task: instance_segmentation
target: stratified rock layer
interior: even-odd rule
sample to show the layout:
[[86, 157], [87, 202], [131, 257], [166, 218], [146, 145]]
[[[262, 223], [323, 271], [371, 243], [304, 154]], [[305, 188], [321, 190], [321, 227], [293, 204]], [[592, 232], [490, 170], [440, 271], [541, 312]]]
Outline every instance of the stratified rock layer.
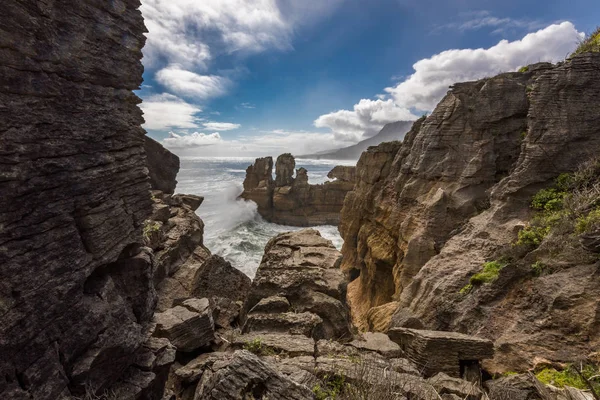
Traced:
[[[143, 348], [156, 299], [153, 283], [154, 264], [150, 253], [142, 247], [142, 223], [152, 212], [147, 174], [142, 113], [137, 105], [141, 101], [132, 91], [140, 87], [143, 69], [141, 62], [145, 31], [138, 0], [111, 1], [51, 1], [3, 1], [0, 31], [0, 227], [0, 399], [53, 399], [83, 394], [86, 386], [101, 391], [135, 370], [134, 359], [152, 347]], [[149, 384], [161, 373], [153, 367], [169, 366], [168, 358], [157, 364], [147, 364], [144, 373]], [[163, 351], [167, 344], [152, 349]]]
[[153, 189], [159, 190], [168, 194], [173, 194], [177, 183], [176, 177], [180, 167], [180, 162], [179, 157], [167, 150], [159, 143], [146, 135], [144, 146], [146, 154], [149, 173], [150, 183]]
[[[353, 280], [347, 288], [355, 322], [361, 327], [378, 326], [382, 329], [393, 320], [434, 329], [461, 331], [493, 339], [499, 347], [494, 360], [486, 366], [495, 371], [523, 369], [537, 355], [556, 360], [573, 360], [598, 346], [598, 279], [596, 266], [572, 265], [550, 276], [533, 279], [528, 271], [511, 268], [501, 271], [498, 281], [468, 295], [459, 293], [473, 274], [480, 271], [484, 262], [495, 260], [500, 249], [507, 248], [516, 240], [517, 233], [531, 217], [529, 205], [534, 194], [562, 173], [574, 171], [580, 163], [598, 154], [600, 143], [600, 54], [583, 54], [559, 65], [541, 64], [530, 66], [527, 73], [508, 73], [475, 82], [456, 84], [429, 117], [418, 120], [402, 142], [389, 143], [368, 149], [358, 163], [356, 189], [346, 196], [340, 229], [344, 240], [342, 267]], [[384, 305], [395, 302], [403, 314], [397, 318], [383, 315], [395, 309]]]
[[259, 214], [268, 221], [281, 224], [298, 226], [338, 225], [345, 196], [354, 187], [354, 167], [337, 166], [329, 173], [328, 177], [336, 180], [322, 184], [312, 185], [308, 183], [308, 173], [306, 169], [300, 168], [296, 170], [296, 175], [294, 179], [295, 159], [290, 153], [279, 155], [276, 162], [275, 181], [272, 177], [273, 159], [269, 157], [256, 159], [255, 164], [248, 167], [244, 184], [244, 191], [240, 197], [257, 203]]
[[349, 328], [348, 311], [345, 304], [345, 279], [339, 268], [340, 253], [335, 248], [330, 241], [321, 237], [318, 231], [311, 229], [305, 229], [300, 231], [281, 234], [270, 240], [265, 249], [265, 254], [257, 272], [244, 306], [245, 314], [245, 322], [243, 330], [247, 332], [278, 332], [300, 334], [319, 339], [344, 338], [350, 335]]

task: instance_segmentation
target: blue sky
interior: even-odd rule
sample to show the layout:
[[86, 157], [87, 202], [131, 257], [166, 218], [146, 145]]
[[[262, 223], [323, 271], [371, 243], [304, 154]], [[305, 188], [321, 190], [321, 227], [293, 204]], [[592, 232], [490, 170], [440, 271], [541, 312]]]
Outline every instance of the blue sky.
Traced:
[[147, 46], [144, 50], [145, 82], [138, 94], [142, 99], [148, 133], [178, 154], [205, 156], [276, 155], [287, 150], [299, 154], [348, 145], [375, 134], [385, 123], [403, 119], [412, 119], [432, 109], [453, 82], [476, 79], [539, 61], [557, 61], [564, 58], [575, 46], [582, 33], [591, 31], [600, 19], [592, 0], [557, 1], [421, 0], [142, 0], [142, 10], [149, 30]]

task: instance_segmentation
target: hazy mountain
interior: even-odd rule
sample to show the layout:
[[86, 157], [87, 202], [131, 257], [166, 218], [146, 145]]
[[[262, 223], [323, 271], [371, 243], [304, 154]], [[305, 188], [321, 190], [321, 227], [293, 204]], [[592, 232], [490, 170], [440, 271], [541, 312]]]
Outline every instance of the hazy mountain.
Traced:
[[306, 155], [297, 156], [297, 158], [326, 159], [355, 160], [359, 158], [362, 152], [366, 150], [368, 147], [377, 145], [383, 142], [385, 142], [403, 139], [404, 135], [409, 131], [414, 121], [399, 121], [392, 123], [386, 124], [379, 133], [372, 137], [364, 140], [354, 145], [339, 149], [333, 150]]

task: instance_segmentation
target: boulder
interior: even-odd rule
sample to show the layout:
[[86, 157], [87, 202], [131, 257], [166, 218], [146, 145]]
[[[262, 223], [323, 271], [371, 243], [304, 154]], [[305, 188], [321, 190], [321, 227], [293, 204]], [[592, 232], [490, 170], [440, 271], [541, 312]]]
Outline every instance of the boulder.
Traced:
[[183, 194], [176, 194], [171, 197], [171, 201], [172, 205], [181, 206], [186, 206], [193, 211], [196, 211], [200, 207], [204, 200], [204, 197], [195, 195]]
[[167, 338], [180, 352], [190, 352], [209, 345], [214, 339], [214, 326], [210, 304], [208, 299], [194, 299], [185, 300], [182, 305], [172, 308], [161, 313], [155, 313], [154, 318], [156, 325], [154, 336]]
[[212, 365], [210, 370], [205, 371], [195, 393], [195, 400], [243, 400], [249, 398], [266, 398], [276, 400], [301, 400], [312, 399], [314, 396], [311, 390], [305, 386], [296, 383], [279, 372], [270, 364], [262, 360], [250, 352], [243, 350], [239, 350]]
[[431, 376], [441, 372], [455, 378], [460, 378], [472, 367], [477, 368], [477, 376], [479, 376], [479, 361], [492, 358], [494, 354], [494, 345], [490, 340], [453, 332], [432, 331], [401, 328], [393, 328], [388, 331], [389, 338], [398, 344], [406, 356], [422, 367], [424, 376]]
[[436, 390], [441, 395], [451, 395], [458, 396], [458, 398], [465, 400], [478, 400], [482, 399], [484, 393], [480, 388], [465, 380], [451, 377], [443, 373], [439, 373], [427, 380]]
[[348, 311], [344, 303], [345, 291], [345, 279], [339, 268], [339, 253], [329, 240], [323, 239], [317, 231], [309, 229], [281, 234], [270, 240], [265, 249], [265, 253], [259, 267], [244, 305], [244, 332], [267, 331], [300, 333], [317, 338], [341, 338], [349, 335]]
[[381, 333], [365, 332], [356, 339], [350, 342], [349, 345], [354, 347], [360, 350], [364, 350], [376, 352], [387, 358], [396, 358], [402, 356], [403, 352], [398, 344], [390, 340], [390, 338], [385, 334]]
[[328, 178], [332, 179], [336, 179], [340, 181], [350, 182], [354, 183], [356, 179], [356, 166], [336, 166], [327, 174]]
[[241, 335], [236, 337], [233, 344], [236, 348], [243, 348], [250, 351], [259, 353], [261, 355], [277, 355], [290, 357], [307, 356], [313, 356], [315, 351], [315, 340], [304, 335], [295, 335], [271, 333], [251, 333]]

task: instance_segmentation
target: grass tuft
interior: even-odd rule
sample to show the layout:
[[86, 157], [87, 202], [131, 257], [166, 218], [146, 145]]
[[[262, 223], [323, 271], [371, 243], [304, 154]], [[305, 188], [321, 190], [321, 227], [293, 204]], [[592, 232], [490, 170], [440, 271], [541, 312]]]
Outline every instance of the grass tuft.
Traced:
[[579, 45], [575, 51], [571, 54], [569, 58], [570, 58], [576, 55], [591, 52], [600, 52], [600, 25], [594, 32], [586, 36], [586, 37]]

